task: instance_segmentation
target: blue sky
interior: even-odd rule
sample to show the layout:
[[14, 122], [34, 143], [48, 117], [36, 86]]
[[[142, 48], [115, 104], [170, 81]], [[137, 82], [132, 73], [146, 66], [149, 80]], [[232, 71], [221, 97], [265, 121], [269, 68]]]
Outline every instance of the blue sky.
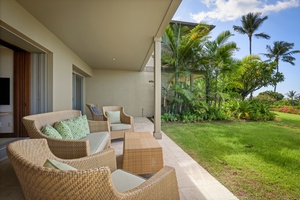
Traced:
[[[231, 31], [234, 35], [230, 40], [236, 42], [240, 50], [235, 53], [235, 57], [240, 59], [249, 54], [249, 43], [248, 36], [239, 34], [233, 30], [233, 25], [241, 26], [241, 16], [245, 15], [250, 12], [261, 12], [263, 16], [268, 16], [268, 17], [256, 33], [264, 32], [272, 37], [268, 40], [264, 39], [258, 39], [253, 36], [252, 43], [252, 54], [259, 54], [263, 60], [267, 58], [259, 53], [266, 53], [266, 45], [273, 46], [273, 42], [278, 41], [282, 41], [294, 43], [294, 47], [293, 50], [300, 50], [300, 28], [299, 24], [300, 14], [300, 0], [282, 0], [278, 1], [272, 0], [182, 0], [182, 2], [172, 20], [177, 20], [189, 22], [205, 22], [216, 26], [211, 35], [213, 40], [214, 38], [223, 31], [227, 30]], [[288, 63], [279, 62], [279, 71], [283, 73], [285, 77], [285, 81], [278, 84], [277, 87], [277, 91], [285, 95], [289, 91], [293, 90], [300, 94], [300, 54], [295, 54], [296, 61], [294, 66]], [[260, 92], [267, 90], [273, 90], [272, 86], [267, 88], [263, 88], [254, 93], [255, 96]]]

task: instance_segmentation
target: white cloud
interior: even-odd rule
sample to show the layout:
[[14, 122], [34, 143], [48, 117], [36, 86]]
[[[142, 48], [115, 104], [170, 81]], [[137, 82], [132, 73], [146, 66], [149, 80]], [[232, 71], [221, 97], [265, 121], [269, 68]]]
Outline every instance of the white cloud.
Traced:
[[209, 7], [213, 4], [214, 0], [202, 0], [202, 3], [206, 5], [208, 7]]
[[182, 21], [183, 20], [181, 16], [176, 16], [171, 19], [177, 21]]
[[276, 12], [286, 9], [300, 6], [299, 0], [285, 0], [277, 1], [273, 4], [269, 3], [269, 5], [267, 0], [202, 0], [202, 3], [206, 5], [208, 8], [212, 8], [212, 11], [207, 12], [189, 13], [193, 20], [199, 22], [201, 21], [212, 22], [216, 20], [221, 21], [230, 21], [235, 20], [246, 14], [250, 12], [260, 12], [265, 15], [269, 13]]

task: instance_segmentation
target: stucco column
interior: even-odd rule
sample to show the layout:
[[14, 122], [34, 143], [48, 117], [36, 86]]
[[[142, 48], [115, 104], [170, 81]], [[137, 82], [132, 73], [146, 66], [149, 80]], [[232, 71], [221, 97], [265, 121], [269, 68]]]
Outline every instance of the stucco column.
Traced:
[[154, 84], [154, 99], [155, 104], [154, 121], [154, 132], [153, 134], [156, 139], [160, 139], [162, 138], [161, 127], [161, 39], [160, 37], [158, 38], [154, 38]]

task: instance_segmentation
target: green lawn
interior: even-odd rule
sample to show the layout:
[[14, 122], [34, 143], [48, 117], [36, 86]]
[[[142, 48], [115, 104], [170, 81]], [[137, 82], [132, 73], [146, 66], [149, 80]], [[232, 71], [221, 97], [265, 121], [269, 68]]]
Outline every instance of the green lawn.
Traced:
[[163, 131], [196, 160], [199, 164], [205, 168], [240, 199], [300, 199], [300, 116], [291, 114], [279, 113], [277, 117], [281, 119], [274, 122], [215, 122], [191, 124], [187, 124], [169, 123], [162, 126]]
[[300, 128], [300, 115], [285, 113], [279, 112], [275, 112], [277, 116], [276, 115], [277, 119], [274, 121], [279, 125], [288, 126], [298, 128]]

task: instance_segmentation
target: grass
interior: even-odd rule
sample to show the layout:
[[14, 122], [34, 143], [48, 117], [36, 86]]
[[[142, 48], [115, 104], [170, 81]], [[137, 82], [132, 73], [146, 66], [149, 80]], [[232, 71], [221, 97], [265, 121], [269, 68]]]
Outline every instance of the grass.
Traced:
[[280, 125], [293, 127], [298, 128], [300, 128], [300, 115], [291, 114], [287, 113], [279, 112], [275, 112], [277, 116], [276, 120], [275, 121], [276, 124]]
[[162, 126], [163, 131], [196, 160], [202, 166], [208, 171], [240, 199], [300, 199], [300, 119], [298, 115], [282, 113], [277, 116], [280, 120], [273, 122], [215, 122], [191, 124], [178, 124], [174, 123], [166, 124]]

